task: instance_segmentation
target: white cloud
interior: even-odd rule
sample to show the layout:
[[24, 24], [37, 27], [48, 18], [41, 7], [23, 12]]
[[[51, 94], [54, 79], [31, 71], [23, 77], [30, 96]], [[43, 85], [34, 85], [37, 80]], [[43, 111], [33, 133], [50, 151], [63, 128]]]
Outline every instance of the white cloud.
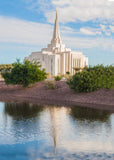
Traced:
[[88, 35], [101, 35], [101, 32], [96, 29], [96, 31], [94, 28], [94, 32], [92, 28], [91, 29], [89, 28], [80, 28], [80, 32], [83, 34]]
[[[23, 21], [18, 19], [8, 18], [0, 16], [0, 42], [6, 42], [11, 43], [13, 42], [19, 44], [35, 45], [42, 46], [46, 46], [51, 41], [53, 29], [52, 25], [37, 23], [30, 22], [26, 21]], [[77, 35], [75, 31], [68, 27], [66, 27], [62, 26], [60, 29], [63, 36], [62, 37], [63, 43], [67, 44], [66, 45], [66, 47], [77, 48], [88, 48], [99, 47], [113, 49], [114, 51], [114, 39], [108, 38], [103, 39], [102, 37], [96, 38], [98, 37], [91, 37], [93, 38], [85, 37], [77, 37]], [[100, 34], [100, 33], [99, 30], [92, 30], [90, 31], [84, 28], [80, 30], [87, 34], [88, 31], [89, 34]], [[112, 27], [111, 25], [110, 27]], [[98, 31], [99, 33], [97, 33]]]
[[102, 24], [100, 24], [101, 29], [104, 33], [106, 30], [106, 26]]
[[20, 20], [18, 19], [8, 18], [0, 16], [0, 42], [12, 42], [28, 44], [35, 44], [42, 45], [43, 42], [45, 45], [51, 35], [52, 30], [52, 26], [47, 24], [37, 23], [26, 21]]
[[58, 10], [58, 14], [60, 14], [59, 18], [60, 22], [64, 23], [71, 22], [75, 22], [78, 20], [82, 21], [84, 22], [93, 20], [94, 21], [99, 19], [100, 22], [105, 22], [107, 21], [112, 23], [112, 22], [114, 19], [114, 5], [113, 1], [105, 0], [22, 0], [27, 3], [27, 8], [39, 12], [37, 13], [41, 13], [42, 12], [47, 19], [48, 22], [53, 23], [54, 21], [55, 13], [55, 9], [57, 6]]
[[101, 30], [101, 31], [105, 33], [106, 36], [111, 36], [111, 34], [113, 31], [113, 26], [111, 25], [104, 25], [100, 24]]
[[111, 32], [105, 32], [105, 35], [110, 36], [111, 36]]
[[53, 7], [52, 0], [23, 0], [26, 4], [27, 5], [26, 8], [30, 9], [28, 10], [33, 10], [38, 12], [39, 13], [44, 12], [42, 13], [46, 13], [51, 10], [52, 10]]
[[75, 48], [85, 49], [90, 48], [96, 48], [109, 49], [109, 51], [112, 50], [114, 51], [114, 39], [109, 38], [105, 38], [105, 39], [101, 37], [97, 38], [82, 38], [72, 37], [74, 38], [70, 37], [63, 37], [63, 39], [65, 43], [68, 47]]
[[110, 26], [111, 32], [113, 32], [114, 34], [114, 26], [110, 25], [109, 28]]
[[[63, 22], [74, 22], [78, 20], [84, 21], [88, 21], [96, 19], [106, 19], [110, 21], [114, 20], [114, 3], [112, 3], [107, 0], [63, 0], [52, 0], [52, 4], [56, 7], [58, 7], [58, 12], [59, 12], [61, 16], [60, 17], [60, 21]], [[53, 13], [53, 11], [49, 11], [45, 13], [46, 16], [48, 21], [51, 22], [52, 22], [52, 20], [51, 16]]]

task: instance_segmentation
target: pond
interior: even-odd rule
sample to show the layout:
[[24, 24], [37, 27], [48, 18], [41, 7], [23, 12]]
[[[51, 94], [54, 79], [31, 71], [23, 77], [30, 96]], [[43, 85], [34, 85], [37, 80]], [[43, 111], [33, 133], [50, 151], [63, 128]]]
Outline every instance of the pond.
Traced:
[[87, 108], [76, 106], [72, 107], [68, 107], [60, 106], [62, 107], [52, 106], [40, 106], [29, 103], [0, 103], [0, 160], [40, 160], [49, 159], [49, 160], [53, 159], [61, 160], [66, 159], [73, 160], [77, 159], [78, 160], [82, 159], [87, 160], [95, 160], [93, 159], [101, 160], [114, 159], [114, 114], [106, 111], [102, 111], [94, 109]]

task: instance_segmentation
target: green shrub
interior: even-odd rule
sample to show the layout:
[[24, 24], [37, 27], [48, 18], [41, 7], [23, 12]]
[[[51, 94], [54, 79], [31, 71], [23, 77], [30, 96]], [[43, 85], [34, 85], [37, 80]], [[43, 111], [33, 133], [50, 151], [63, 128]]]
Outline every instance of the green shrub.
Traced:
[[56, 81], [59, 81], [63, 78], [60, 76], [56, 76], [54, 77]]
[[7, 84], [11, 84], [15, 85], [16, 84], [25, 86], [23, 87], [28, 87], [30, 83], [31, 84], [35, 84], [33, 83], [44, 80], [46, 77], [46, 73], [44, 69], [42, 70], [39, 68], [41, 67], [38, 63], [34, 63], [30, 62], [27, 60], [26, 60], [22, 63], [21, 64], [19, 60], [17, 60], [17, 62], [13, 64], [12, 63], [13, 67], [12, 69], [8, 71], [6, 70], [2, 71], [2, 73], [1, 73], [4, 79], [5, 79], [5, 83]]
[[96, 65], [98, 66], [90, 67], [85, 67], [82, 72], [79, 72], [72, 76], [72, 78], [70, 78], [67, 82], [67, 83], [70, 87], [70, 88], [75, 90], [77, 92], [90, 92], [100, 89], [98, 88], [110, 89], [114, 87], [114, 66], [110, 65], [111, 66]]
[[10, 71], [13, 67], [13, 65], [11, 64], [0, 64], [0, 72], [5, 71]]
[[49, 89], [57, 89], [57, 86], [55, 85], [55, 81], [48, 80], [44, 82], [46, 88]]
[[70, 75], [70, 72], [68, 71], [65, 73], [68, 75]]

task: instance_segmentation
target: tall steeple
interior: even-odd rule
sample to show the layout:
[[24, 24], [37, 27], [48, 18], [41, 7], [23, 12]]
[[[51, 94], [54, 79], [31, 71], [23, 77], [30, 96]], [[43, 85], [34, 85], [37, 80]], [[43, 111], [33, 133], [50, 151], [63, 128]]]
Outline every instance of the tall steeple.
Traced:
[[66, 51], [65, 45], [63, 44], [62, 43], [59, 32], [59, 26], [58, 19], [57, 8], [56, 10], [55, 24], [54, 27], [53, 36], [51, 42], [51, 44], [48, 44], [47, 51], [49, 51], [53, 53], [54, 54], [56, 54]]
[[54, 28], [52, 41], [50, 42], [53, 44], [60, 44], [61, 42], [59, 31], [58, 17], [57, 10], [56, 8], [56, 15]]

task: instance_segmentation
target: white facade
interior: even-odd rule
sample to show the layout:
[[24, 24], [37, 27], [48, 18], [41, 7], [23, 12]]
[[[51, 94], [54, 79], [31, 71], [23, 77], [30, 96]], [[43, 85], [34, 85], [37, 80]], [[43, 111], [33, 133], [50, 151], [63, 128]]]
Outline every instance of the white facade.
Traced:
[[88, 58], [83, 55], [82, 52], [77, 52], [71, 51], [71, 49], [66, 48], [64, 44], [62, 44], [62, 42], [60, 38], [59, 31], [58, 19], [57, 15], [57, 11], [56, 10], [56, 15], [55, 24], [54, 28], [53, 37], [51, 41], [51, 44], [48, 44], [47, 48], [43, 48], [40, 52], [32, 52], [30, 56], [25, 58], [28, 59], [30, 61], [39, 61], [43, 69], [44, 67], [47, 73], [50, 73], [50, 75], [56, 75], [60, 74], [62, 75], [67, 73], [65, 72], [70, 72], [72, 74], [76, 73], [74, 72], [76, 71], [72, 68], [83, 68], [88, 65]]

